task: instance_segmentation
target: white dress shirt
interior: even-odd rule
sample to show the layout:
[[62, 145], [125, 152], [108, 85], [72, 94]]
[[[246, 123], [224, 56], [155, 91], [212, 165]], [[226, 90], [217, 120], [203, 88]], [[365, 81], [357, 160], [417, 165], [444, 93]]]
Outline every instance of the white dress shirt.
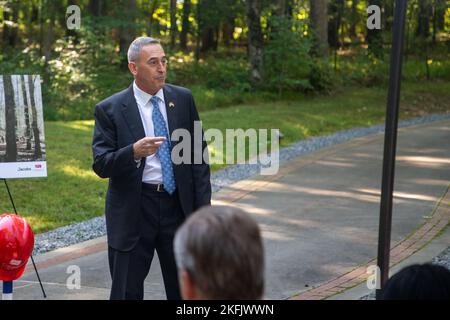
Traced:
[[[133, 82], [133, 88], [135, 99], [137, 103], [146, 137], [155, 137], [152, 118], [153, 106], [150, 100], [153, 97], [139, 88], [135, 82]], [[156, 184], [163, 183], [161, 165], [160, 160], [156, 152], [155, 154], [147, 156], [143, 173], [142, 182], [147, 183]], [[167, 117], [166, 106], [165, 106], [163, 90], [161, 89], [155, 94], [159, 99], [159, 107], [165, 122], [166, 127], [169, 133]]]

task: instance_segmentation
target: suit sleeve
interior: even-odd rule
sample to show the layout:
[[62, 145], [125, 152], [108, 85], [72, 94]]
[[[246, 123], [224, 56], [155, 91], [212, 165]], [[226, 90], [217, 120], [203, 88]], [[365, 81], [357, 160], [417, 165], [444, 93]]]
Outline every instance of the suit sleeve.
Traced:
[[[198, 152], [198, 148], [195, 148], [195, 143], [200, 143], [193, 140], [192, 143], [192, 172], [194, 188], [194, 210], [196, 210], [203, 206], [211, 204], [211, 193], [210, 170], [209, 161], [205, 163], [205, 159], [201, 155], [202, 163], [197, 165], [194, 160], [196, 158], [194, 152]], [[195, 121], [200, 121], [200, 120], [195, 104], [193, 96], [190, 96], [191, 102], [191, 118], [193, 125]], [[202, 134], [201, 151], [203, 155], [204, 150], [208, 155], [208, 149], [207, 144], [204, 138], [204, 134], [202, 129]], [[192, 135], [192, 136], [194, 140], [195, 135]]]
[[97, 105], [94, 114], [95, 122], [92, 147], [94, 160], [93, 167], [94, 172], [101, 178], [106, 178], [122, 176], [126, 176], [136, 169], [136, 164], [134, 160], [133, 146], [132, 144], [118, 149], [117, 140], [116, 128], [113, 122], [103, 108]]

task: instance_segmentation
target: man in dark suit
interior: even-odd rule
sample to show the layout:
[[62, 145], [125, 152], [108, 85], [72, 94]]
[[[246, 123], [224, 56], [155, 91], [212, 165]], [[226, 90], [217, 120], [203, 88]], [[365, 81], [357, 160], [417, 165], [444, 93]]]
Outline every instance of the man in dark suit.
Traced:
[[[111, 299], [143, 299], [143, 283], [149, 271], [155, 248], [160, 261], [167, 299], [181, 299], [173, 250], [173, 239], [178, 226], [195, 210], [210, 203], [211, 197], [210, 172], [209, 166], [203, 158], [200, 163], [194, 163], [194, 152], [203, 152], [207, 146], [201, 134], [202, 142], [195, 141], [194, 132], [194, 122], [199, 120], [193, 97], [189, 90], [181, 87], [165, 84], [167, 59], [160, 43], [153, 38], [141, 37], [133, 41], [128, 51], [129, 69], [135, 80], [129, 88], [110, 97], [99, 103], [95, 108], [95, 125], [92, 145], [94, 162], [93, 169], [100, 178], [109, 178], [105, 209], [108, 244], [109, 263], [112, 280]], [[171, 150], [179, 141], [170, 141], [171, 133], [177, 129], [187, 130], [191, 136], [191, 162], [176, 164], [172, 161]], [[194, 145], [199, 143], [203, 150], [195, 150]]]

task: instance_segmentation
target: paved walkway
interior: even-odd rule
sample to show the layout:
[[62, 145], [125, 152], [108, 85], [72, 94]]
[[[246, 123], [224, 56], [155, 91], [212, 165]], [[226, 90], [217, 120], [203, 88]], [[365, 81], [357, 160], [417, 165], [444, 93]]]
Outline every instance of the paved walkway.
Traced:
[[[214, 203], [238, 206], [247, 210], [259, 223], [263, 232], [266, 255], [266, 299], [324, 299], [352, 287], [365, 280], [365, 266], [372, 264], [377, 252], [378, 224], [384, 134], [376, 134], [327, 148], [313, 154], [297, 158], [281, 168], [277, 175], [244, 180], [222, 190], [214, 196]], [[395, 193], [392, 232], [393, 262], [397, 263], [415, 254], [444, 229], [450, 220], [450, 120], [424, 125], [400, 129], [398, 135]], [[110, 286], [106, 249], [106, 237], [67, 247], [35, 257], [49, 299], [107, 299]], [[15, 282], [14, 299], [41, 299], [42, 295], [33, 270], [29, 267], [21, 280]], [[165, 299], [159, 264], [155, 259], [145, 285], [146, 299]], [[66, 285], [68, 266], [79, 266], [81, 273], [81, 289], [69, 290]]]

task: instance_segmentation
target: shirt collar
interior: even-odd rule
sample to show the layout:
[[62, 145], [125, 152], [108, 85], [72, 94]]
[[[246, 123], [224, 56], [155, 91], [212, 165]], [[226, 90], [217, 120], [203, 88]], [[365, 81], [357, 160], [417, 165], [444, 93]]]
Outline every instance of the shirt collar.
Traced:
[[[133, 82], [133, 86], [134, 94], [135, 98], [140, 105], [145, 106], [150, 100], [153, 96], [140, 89], [137, 85], [135, 81]], [[164, 97], [163, 90], [162, 88], [154, 95], [157, 96], [164, 104]]]

